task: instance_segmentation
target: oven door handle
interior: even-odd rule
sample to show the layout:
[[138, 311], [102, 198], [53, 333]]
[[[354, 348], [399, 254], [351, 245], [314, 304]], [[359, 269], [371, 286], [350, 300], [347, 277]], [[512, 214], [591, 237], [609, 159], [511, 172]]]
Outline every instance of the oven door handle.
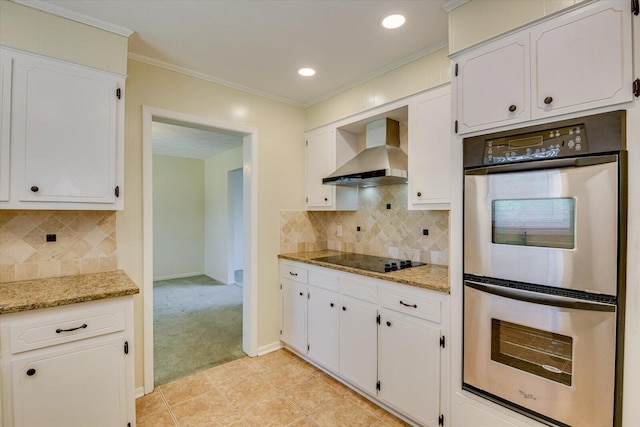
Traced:
[[544, 305], [590, 311], [609, 312], [616, 312], [616, 306], [611, 304], [584, 300], [562, 296], [548, 294], [517, 289], [503, 286], [471, 281], [465, 281], [466, 286], [491, 294], [521, 301]]
[[618, 155], [603, 155], [599, 156], [574, 158], [546, 160], [503, 165], [487, 167], [472, 169], [465, 171], [465, 175], [486, 175], [490, 174], [523, 171], [528, 171], [546, 169], [555, 169], [573, 167], [581, 167], [618, 162]]

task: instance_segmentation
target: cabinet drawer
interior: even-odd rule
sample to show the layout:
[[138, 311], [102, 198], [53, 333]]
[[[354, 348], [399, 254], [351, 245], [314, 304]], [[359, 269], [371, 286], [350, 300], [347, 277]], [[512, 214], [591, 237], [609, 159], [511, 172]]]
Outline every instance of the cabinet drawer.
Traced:
[[322, 288], [336, 292], [338, 291], [338, 273], [334, 270], [324, 268], [322, 269], [313, 269], [309, 271], [308, 276], [309, 284]]
[[27, 319], [15, 322], [10, 326], [11, 346], [11, 354], [79, 340], [124, 330], [125, 324], [125, 308], [121, 304], [93, 309], [87, 308], [80, 310], [65, 307], [55, 309], [60, 311], [53, 314], [35, 313]]
[[438, 323], [441, 323], [441, 304], [439, 300], [430, 298], [426, 295], [420, 295], [417, 293], [391, 289], [381, 289], [380, 293], [381, 305], [385, 308]]
[[376, 282], [372, 279], [363, 278], [363, 279], [356, 278], [352, 275], [340, 276], [339, 281], [340, 287], [340, 291], [342, 294], [357, 298], [366, 301], [374, 303], [378, 303], [378, 287]]
[[308, 270], [299, 267], [286, 264], [282, 264], [280, 272], [281, 277], [290, 279], [297, 282], [306, 284], [308, 280]]

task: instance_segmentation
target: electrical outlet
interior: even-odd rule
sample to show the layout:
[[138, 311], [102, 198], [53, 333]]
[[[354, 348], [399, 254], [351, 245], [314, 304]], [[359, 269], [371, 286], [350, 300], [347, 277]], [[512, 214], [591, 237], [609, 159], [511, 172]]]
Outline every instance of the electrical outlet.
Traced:
[[356, 231], [361, 231], [361, 227], [359, 226], [357, 226]]
[[428, 229], [424, 229], [423, 228], [422, 233], [424, 236], [428, 236], [429, 235], [429, 231]]
[[337, 228], [336, 226], [337, 231], [336, 232], [338, 237], [342, 237], [343, 234], [342, 225], [337, 225]]
[[56, 242], [57, 238], [56, 234], [46, 234], [46, 242]]

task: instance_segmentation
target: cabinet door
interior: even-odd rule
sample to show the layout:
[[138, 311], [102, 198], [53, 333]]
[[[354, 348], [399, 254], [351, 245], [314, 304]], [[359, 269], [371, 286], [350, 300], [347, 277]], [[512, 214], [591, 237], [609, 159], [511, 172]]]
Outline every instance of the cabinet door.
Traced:
[[14, 158], [17, 198], [23, 202], [67, 202], [116, 203], [117, 117], [117, 95], [120, 79], [106, 73], [71, 64], [40, 58], [19, 56], [14, 59], [13, 77], [12, 150], [16, 151]]
[[8, 201], [9, 199], [10, 155], [10, 129], [11, 107], [11, 87], [12, 65], [12, 58], [3, 51], [0, 51], [0, 201]]
[[458, 133], [462, 134], [521, 122], [530, 119], [530, 62], [528, 34], [521, 34], [500, 40], [461, 56], [457, 62], [458, 74], [455, 78], [457, 85], [457, 109]]
[[93, 340], [91, 344], [68, 344], [48, 352], [29, 352], [38, 354], [17, 358], [12, 362], [14, 402], [14, 427], [47, 427], [54, 426], [77, 427], [102, 427], [125, 426], [129, 420], [126, 419], [126, 402], [124, 338], [121, 334], [115, 337]]
[[452, 134], [451, 129], [451, 106], [450, 85], [421, 95], [412, 101], [409, 110], [409, 142], [408, 146], [409, 172], [408, 192], [409, 196], [409, 209], [449, 209], [450, 203], [450, 155]]
[[338, 371], [339, 356], [338, 352], [339, 338], [339, 311], [340, 307], [338, 294], [309, 285], [308, 312], [308, 357], [327, 368], [335, 372]]
[[437, 426], [440, 413], [440, 330], [423, 320], [384, 310], [381, 314], [381, 323], [379, 327], [379, 344], [378, 365], [380, 385], [379, 398], [408, 416], [427, 426]]
[[322, 185], [322, 179], [332, 173], [336, 167], [336, 155], [335, 130], [324, 130], [316, 133], [311, 133], [306, 136], [306, 148], [307, 208], [330, 208], [334, 206], [334, 197], [335, 187], [331, 185]]
[[281, 278], [282, 290], [282, 327], [281, 340], [303, 354], [306, 354], [307, 336], [307, 285], [296, 282], [289, 279]]
[[340, 322], [339, 373], [346, 379], [372, 395], [376, 395], [377, 369], [377, 306], [360, 300], [341, 295]]
[[628, 2], [608, 1], [598, 3], [579, 12], [555, 19], [535, 28], [531, 33], [531, 46], [532, 63], [534, 67], [532, 88], [533, 92], [533, 118], [540, 118], [626, 102], [632, 100], [631, 83], [632, 82], [631, 15]]

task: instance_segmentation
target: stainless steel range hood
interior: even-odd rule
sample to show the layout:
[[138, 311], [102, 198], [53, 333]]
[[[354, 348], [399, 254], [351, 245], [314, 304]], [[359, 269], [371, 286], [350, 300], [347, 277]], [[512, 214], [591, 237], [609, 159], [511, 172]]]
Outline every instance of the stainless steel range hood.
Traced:
[[383, 118], [366, 124], [366, 148], [330, 175], [323, 179], [323, 184], [357, 187], [365, 187], [378, 185], [407, 184], [407, 168], [408, 160], [407, 156], [399, 147], [399, 122], [388, 118]]

